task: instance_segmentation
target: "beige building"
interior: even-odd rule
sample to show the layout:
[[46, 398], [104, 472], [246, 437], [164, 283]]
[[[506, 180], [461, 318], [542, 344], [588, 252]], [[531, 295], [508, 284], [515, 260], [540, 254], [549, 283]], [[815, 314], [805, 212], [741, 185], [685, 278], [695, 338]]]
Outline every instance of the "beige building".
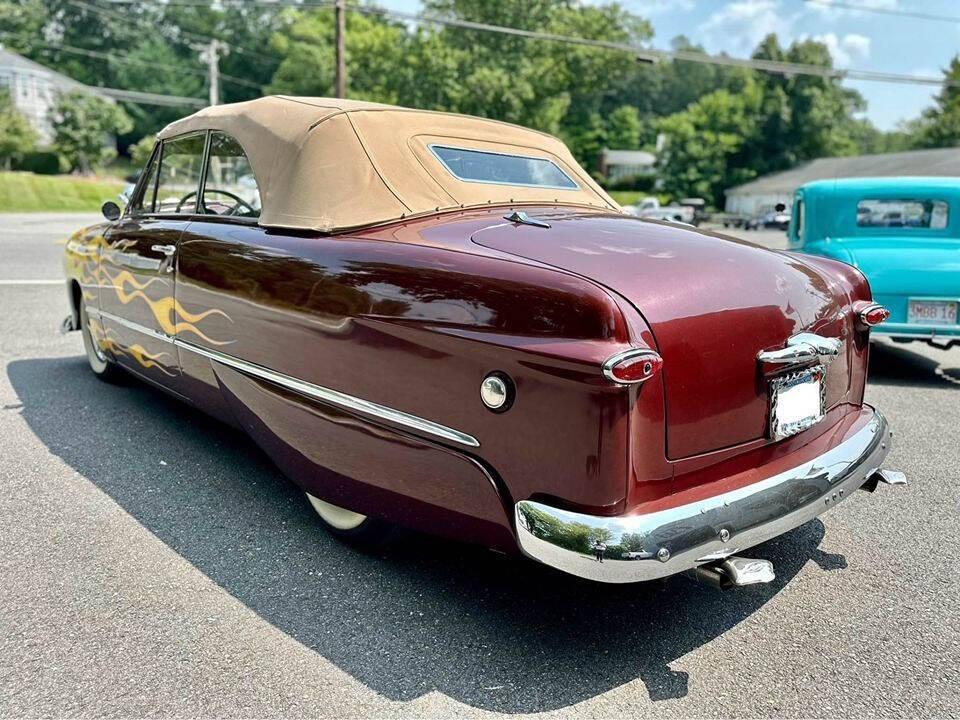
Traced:
[[725, 209], [728, 213], [750, 217], [772, 211], [778, 202], [791, 207], [794, 190], [810, 181], [843, 178], [909, 176], [960, 176], [960, 148], [946, 148], [846, 157], [818, 158], [789, 170], [764, 176], [745, 184], [726, 190]]

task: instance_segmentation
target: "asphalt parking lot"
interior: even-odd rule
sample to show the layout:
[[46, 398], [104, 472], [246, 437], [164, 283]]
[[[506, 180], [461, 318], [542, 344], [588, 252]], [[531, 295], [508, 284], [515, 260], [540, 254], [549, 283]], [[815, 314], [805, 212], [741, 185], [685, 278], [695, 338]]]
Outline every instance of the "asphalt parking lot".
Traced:
[[[907, 472], [910, 485], [866, 493], [750, 554], [774, 561], [776, 582], [722, 593], [682, 578], [631, 586], [592, 585], [517, 559], [417, 536], [375, 555], [362, 554], [327, 537], [301, 494], [241, 435], [142, 385], [106, 386], [88, 373], [78, 332], [61, 337], [56, 330], [67, 309], [57, 241], [96, 216], [0, 215], [0, 624], [0, 716], [473, 716], [548, 712], [560, 716], [947, 716], [960, 714], [960, 572], [960, 449], [960, 347], [947, 352], [917, 345], [874, 345], [867, 399], [885, 412], [896, 434], [888, 465]], [[748, 239], [777, 245], [780, 233], [749, 233]]]

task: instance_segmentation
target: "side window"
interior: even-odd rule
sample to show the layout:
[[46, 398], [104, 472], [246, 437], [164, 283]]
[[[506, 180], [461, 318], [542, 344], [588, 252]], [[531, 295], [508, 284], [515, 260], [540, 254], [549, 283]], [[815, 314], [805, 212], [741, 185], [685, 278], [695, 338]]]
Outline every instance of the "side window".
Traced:
[[798, 200], [795, 209], [794, 214], [796, 218], [796, 238], [802, 241], [805, 227], [805, 204], [802, 200]]
[[200, 212], [225, 216], [256, 218], [260, 216], [261, 204], [257, 182], [249, 162], [238, 142], [230, 136], [220, 132], [211, 132], [208, 166]]
[[153, 209], [155, 189], [156, 172], [160, 159], [160, 153], [158, 147], [152, 155], [147, 167], [143, 172], [144, 180], [143, 189], [139, 198], [135, 198], [131, 208], [136, 212], [142, 212], [151, 213]]
[[159, 178], [153, 212], [159, 214], [195, 214], [197, 205], [197, 197], [206, 135], [201, 133], [164, 141], [161, 148]]

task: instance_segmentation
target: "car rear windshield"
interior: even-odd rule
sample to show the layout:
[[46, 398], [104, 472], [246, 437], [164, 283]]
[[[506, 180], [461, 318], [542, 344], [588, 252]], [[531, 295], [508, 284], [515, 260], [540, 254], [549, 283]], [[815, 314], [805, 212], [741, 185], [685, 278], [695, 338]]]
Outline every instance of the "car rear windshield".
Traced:
[[508, 154], [432, 144], [430, 148], [433, 153], [453, 176], [463, 181], [472, 182], [550, 188], [555, 189], [578, 189], [578, 185], [553, 162], [547, 158]]
[[857, 208], [857, 227], [893, 227], [943, 229], [947, 226], [948, 207], [945, 201], [931, 199], [864, 199], [859, 202]]

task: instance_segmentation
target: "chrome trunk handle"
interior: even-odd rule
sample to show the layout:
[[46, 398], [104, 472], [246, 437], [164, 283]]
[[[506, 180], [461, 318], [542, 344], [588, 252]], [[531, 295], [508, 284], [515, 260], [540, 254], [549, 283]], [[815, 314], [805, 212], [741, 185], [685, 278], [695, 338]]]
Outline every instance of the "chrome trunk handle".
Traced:
[[800, 364], [813, 361], [817, 361], [827, 364], [838, 355], [842, 344], [838, 338], [828, 338], [812, 333], [803, 332], [792, 336], [786, 341], [786, 345], [783, 349], [760, 352], [757, 357], [759, 362], [767, 364], [787, 365]]
[[169, 257], [173, 255], [176, 251], [176, 245], [167, 245], [155, 244], [151, 246], [151, 250], [155, 252], [159, 252]]

